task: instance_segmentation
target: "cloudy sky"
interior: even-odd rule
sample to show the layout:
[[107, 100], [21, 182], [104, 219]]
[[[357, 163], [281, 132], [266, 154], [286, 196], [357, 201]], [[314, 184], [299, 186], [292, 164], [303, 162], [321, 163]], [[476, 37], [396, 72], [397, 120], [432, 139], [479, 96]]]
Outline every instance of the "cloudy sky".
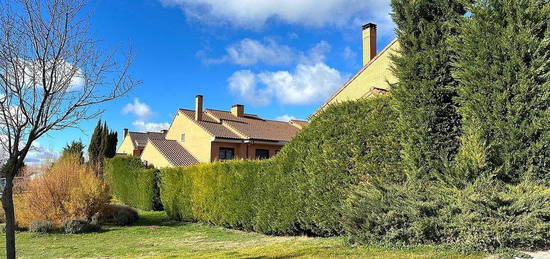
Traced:
[[[382, 48], [394, 38], [394, 26], [389, 15], [389, 0], [138, 0], [90, 0], [90, 8], [93, 13], [92, 31], [104, 47], [122, 49], [130, 45], [136, 54], [136, 61], [133, 70], [134, 76], [144, 82], [127, 96], [100, 107], [106, 110], [102, 117], [111, 128], [121, 132], [123, 128], [139, 131], [166, 129], [178, 108], [194, 108], [194, 95], [203, 94], [205, 99], [205, 107], [226, 110], [233, 104], [244, 104], [246, 112], [257, 114], [264, 118], [286, 120], [293, 118], [305, 119], [331, 94], [361, 68], [361, 25], [370, 22], [378, 23], [378, 49]], [[28, 160], [40, 160], [41, 154], [50, 157], [70, 141], [80, 139], [87, 145], [96, 121], [83, 122], [80, 129], [71, 129], [53, 133], [39, 140], [38, 149]]]

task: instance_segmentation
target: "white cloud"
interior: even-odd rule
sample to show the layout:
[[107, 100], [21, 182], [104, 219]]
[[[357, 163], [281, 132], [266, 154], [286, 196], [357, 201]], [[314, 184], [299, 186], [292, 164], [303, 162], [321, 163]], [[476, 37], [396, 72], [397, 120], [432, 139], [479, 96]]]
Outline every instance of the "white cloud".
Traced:
[[162, 130], [168, 129], [170, 127], [170, 123], [163, 122], [161, 123], [150, 122], [149, 120], [153, 115], [154, 113], [150, 107], [150, 106], [142, 102], [136, 97], [133, 102], [128, 104], [123, 107], [122, 112], [124, 114], [134, 114], [137, 118], [132, 124], [136, 130], [140, 131], [151, 132], [158, 132]]
[[42, 146], [38, 141], [34, 141], [25, 159], [25, 163], [38, 164], [48, 161], [52, 161], [58, 157], [60, 155], [56, 152], [55, 152], [49, 148]]
[[230, 90], [239, 96], [244, 100], [257, 105], [267, 105], [274, 99], [283, 104], [293, 104], [297, 105], [308, 104], [325, 98], [336, 89], [344, 82], [344, 78], [339, 71], [331, 67], [324, 63], [325, 55], [330, 49], [330, 45], [323, 41], [308, 51], [308, 54], [302, 56], [294, 71], [280, 71], [255, 73], [249, 70], [241, 70], [234, 73], [228, 80]]
[[153, 115], [153, 113], [151, 109], [147, 104], [143, 103], [137, 98], [135, 98], [133, 102], [134, 103], [128, 103], [127, 105], [123, 107], [122, 112], [123, 114], [127, 114], [131, 113], [133, 114], [141, 120], [145, 120], [149, 118]]
[[146, 122], [141, 120], [137, 120], [132, 123], [133, 126], [137, 128], [138, 131], [149, 132], [158, 132], [162, 130], [166, 130], [170, 127], [170, 123], [160, 123]]
[[271, 100], [270, 95], [270, 89], [257, 89], [257, 78], [256, 74], [248, 70], [243, 70], [233, 73], [232, 76], [228, 80], [230, 90], [238, 95], [243, 99], [248, 102], [252, 103], [256, 105], [265, 105], [269, 104]]
[[[293, 72], [286, 71], [264, 72], [256, 74], [248, 70], [243, 70], [235, 72], [229, 79], [229, 85], [231, 90], [245, 100], [257, 105], [265, 105], [270, 103], [274, 97], [281, 103], [298, 105], [311, 103], [325, 98], [336, 89], [344, 82], [344, 77], [335, 69], [323, 63], [318, 63], [311, 65], [299, 64]], [[258, 87], [263, 85], [263, 89]]]
[[288, 46], [278, 44], [275, 40], [269, 39], [263, 41], [263, 42], [246, 38], [239, 42], [231, 45], [226, 48], [226, 55], [217, 59], [204, 59], [204, 63], [223, 63], [227, 62], [244, 66], [253, 65], [258, 63], [262, 63], [270, 65], [281, 65], [290, 64], [294, 60], [296, 55], [292, 49]]
[[297, 119], [293, 116], [292, 116], [285, 114], [286, 115], [282, 115], [275, 118], [275, 120], [288, 122], [289, 121]]
[[299, 63], [312, 64], [324, 62], [326, 54], [331, 51], [331, 46], [325, 41], [320, 42], [306, 52], [298, 51], [286, 45], [282, 45], [271, 39], [267, 39], [260, 41], [246, 38], [238, 42], [226, 47], [226, 54], [219, 58], [204, 58], [205, 51], [200, 51], [198, 54], [199, 57], [203, 57], [203, 63], [210, 64], [230, 63], [245, 66], [249, 66], [261, 63], [271, 65], [287, 65]]
[[258, 76], [263, 83], [272, 89], [279, 102], [289, 104], [305, 104], [324, 99], [327, 95], [340, 86], [343, 82], [343, 78], [337, 70], [323, 63], [318, 63], [313, 65], [309, 65], [299, 64], [294, 72], [283, 71], [260, 73]]
[[223, 1], [217, 0], [158, 0], [166, 7], [180, 7], [189, 18], [208, 23], [228, 23], [238, 27], [251, 28], [261, 28], [271, 19], [290, 24], [296, 24], [319, 27], [327, 25], [344, 26], [348, 24], [354, 24], [358, 21], [368, 20], [368, 22], [375, 22], [381, 25], [391, 24], [389, 0], [271, 0], [227, 0]]

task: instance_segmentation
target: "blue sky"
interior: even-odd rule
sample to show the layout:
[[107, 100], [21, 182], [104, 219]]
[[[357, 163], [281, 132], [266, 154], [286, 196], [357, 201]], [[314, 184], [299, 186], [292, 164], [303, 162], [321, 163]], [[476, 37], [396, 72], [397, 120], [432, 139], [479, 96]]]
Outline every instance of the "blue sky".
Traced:
[[[244, 104], [247, 113], [253, 113], [267, 119], [307, 118], [324, 100], [361, 68], [361, 25], [371, 21], [378, 24], [378, 49], [382, 48], [394, 38], [394, 26], [389, 15], [389, 0], [226, 0], [90, 0], [89, 8], [92, 13], [91, 31], [103, 48], [123, 50], [131, 46], [135, 54], [135, 62], [132, 68], [133, 76], [144, 82], [126, 96], [98, 107], [106, 110], [101, 118], [120, 134], [123, 128], [137, 131], [154, 130], [167, 127], [178, 108], [194, 108], [194, 95], [203, 94], [206, 108], [228, 110], [232, 104]], [[70, 141], [81, 139], [87, 146], [91, 134], [97, 121], [83, 121], [78, 129], [69, 129], [52, 133], [38, 140], [39, 149], [30, 154], [29, 161], [39, 160], [44, 157], [50, 157]]]

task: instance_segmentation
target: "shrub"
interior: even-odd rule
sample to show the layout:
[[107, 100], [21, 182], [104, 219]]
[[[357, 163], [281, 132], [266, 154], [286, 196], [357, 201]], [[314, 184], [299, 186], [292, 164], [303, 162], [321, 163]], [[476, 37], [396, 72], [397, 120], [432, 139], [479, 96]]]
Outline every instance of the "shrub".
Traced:
[[113, 224], [121, 226], [127, 226], [132, 224], [136, 222], [139, 218], [138, 212], [134, 208], [124, 205], [117, 205], [111, 204], [98, 214], [97, 221], [99, 223], [103, 223]]
[[40, 220], [38, 221], [34, 221], [29, 224], [29, 231], [35, 233], [45, 234], [51, 232], [51, 231], [53, 228], [52, 222]]
[[364, 185], [353, 193], [347, 201], [344, 225], [351, 241], [365, 244], [382, 243], [393, 245], [445, 244], [454, 248], [469, 251], [487, 251], [492, 252], [498, 249], [512, 248], [532, 250], [550, 246], [550, 188], [530, 183], [524, 183], [517, 185], [506, 184], [489, 177], [482, 177], [462, 189], [434, 182], [410, 183], [406, 185], [388, 184], [382, 186]]
[[94, 227], [90, 225], [90, 224], [87, 220], [79, 219], [68, 219], [70, 220], [66, 220], [63, 224], [63, 228], [66, 234], [77, 234], [86, 233], [90, 232], [94, 230]]
[[447, 224], [449, 201], [447, 196], [442, 194], [451, 191], [443, 186], [425, 182], [411, 182], [403, 185], [392, 183], [381, 183], [377, 184], [365, 183], [357, 187], [346, 202], [343, 223], [347, 234], [351, 241], [365, 244], [376, 243], [388, 244], [393, 246], [408, 245], [430, 244], [439, 243], [445, 240], [445, 228]]
[[550, 247], [550, 188], [529, 182], [524, 182], [517, 185], [507, 184], [488, 177], [482, 177], [461, 191], [452, 204], [451, 208], [459, 212], [450, 225], [452, 236], [457, 236], [454, 245], [472, 250], [480, 250], [493, 251], [500, 248], [514, 248], [524, 250], [532, 250]]
[[16, 197], [16, 220], [21, 227], [28, 227], [31, 222], [39, 220], [51, 221], [54, 226], [61, 226], [66, 219], [77, 218], [89, 219], [99, 211], [110, 201], [110, 197], [107, 186], [98, 179], [93, 171], [85, 165], [80, 164], [79, 158], [73, 157], [66, 157], [53, 164], [51, 168], [34, 178], [28, 183], [27, 192]]
[[146, 169], [141, 160], [137, 157], [115, 157], [107, 161], [105, 177], [111, 188], [113, 195], [122, 202], [133, 207], [145, 210], [163, 210], [158, 191], [158, 171], [154, 169]]

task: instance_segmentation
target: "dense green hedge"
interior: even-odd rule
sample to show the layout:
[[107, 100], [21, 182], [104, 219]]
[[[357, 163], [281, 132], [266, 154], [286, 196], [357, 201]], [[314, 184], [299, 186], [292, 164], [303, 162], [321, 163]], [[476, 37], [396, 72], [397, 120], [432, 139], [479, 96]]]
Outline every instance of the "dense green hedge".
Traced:
[[165, 210], [170, 217], [174, 219], [190, 221], [199, 221], [222, 226], [240, 229], [253, 230], [254, 212], [253, 199], [257, 172], [265, 162], [253, 161], [234, 161], [230, 162], [205, 164], [187, 167], [171, 168], [163, 169], [161, 180], [161, 197]]
[[390, 96], [379, 96], [374, 98], [332, 106], [314, 118], [309, 125], [298, 134], [281, 152], [273, 161], [272, 165], [264, 173], [257, 196], [262, 198], [258, 203], [258, 215], [255, 226], [263, 232], [272, 233], [308, 233], [325, 236], [342, 234], [342, 205], [352, 187], [361, 181], [375, 177], [395, 180], [400, 177], [399, 154], [400, 149], [394, 132], [396, 115], [389, 105]]
[[161, 193], [162, 201], [168, 214], [174, 219], [195, 220], [220, 225], [274, 234], [299, 234], [308, 233], [327, 236], [342, 234], [342, 205], [352, 187], [362, 180], [374, 176], [371, 180], [382, 178], [397, 179], [399, 174], [399, 147], [393, 134], [395, 115], [389, 106], [389, 97], [381, 96], [372, 99], [350, 102], [330, 107], [315, 118], [310, 125], [306, 127], [274, 158], [268, 161], [236, 161], [162, 170]]
[[162, 210], [162, 205], [160, 202], [158, 184], [158, 170], [152, 169], [146, 169], [140, 159], [136, 157], [117, 157], [107, 160], [105, 174], [105, 178], [110, 185], [111, 191], [116, 198], [122, 202], [133, 207], [145, 210]]
[[500, 248], [535, 249], [550, 246], [550, 191], [546, 186], [527, 181], [516, 185], [505, 183], [491, 176], [478, 177], [475, 181], [455, 185], [445, 177], [437, 179], [418, 179], [406, 177], [400, 163], [400, 148], [394, 128], [396, 114], [389, 105], [391, 97], [381, 96], [371, 99], [345, 103], [331, 107], [319, 115], [273, 158], [265, 161], [233, 161], [180, 168], [162, 169], [161, 174], [161, 198], [168, 214], [172, 219], [204, 222], [216, 225], [277, 235], [309, 234], [323, 236], [346, 235], [350, 241], [363, 244], [381, 243], [393, 246], [427, 244], [443, 244], [459, 249], [493, 251]]

